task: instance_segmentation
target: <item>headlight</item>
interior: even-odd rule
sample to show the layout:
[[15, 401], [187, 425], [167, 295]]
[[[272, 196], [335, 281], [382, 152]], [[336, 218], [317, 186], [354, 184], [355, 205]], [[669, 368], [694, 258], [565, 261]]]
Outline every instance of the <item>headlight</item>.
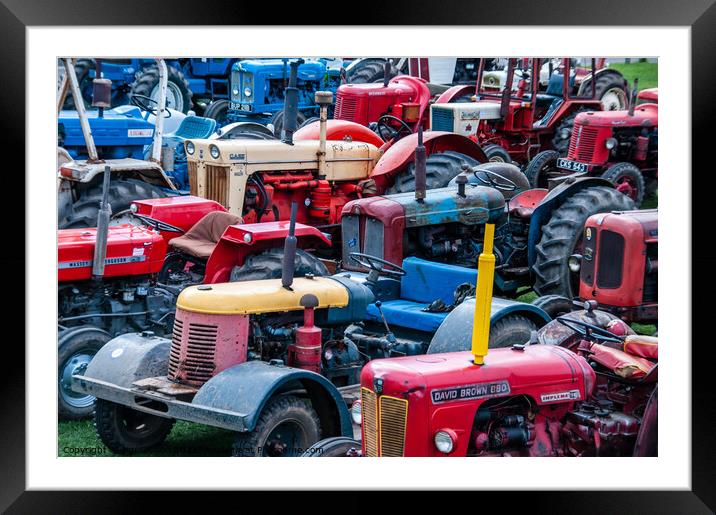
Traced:
[[564, 128], [560, 130], [560, 137], [565, 140], [570, 138], [571, 134], [571, 133], [570, 129]]
[[209, 148], [211, 157], [214, 159], [218, 159], [220, 156], [220, 152], [219, 148], [215, 145], [211, 145]]
[[138, 210], [138, 206], [134, 203], [133, 202], [130, 206], [130, 211], [133, 213], [137, 213]]
[[239, 94], [239, 90], [237, 88], [233, 88], [235, 89], [232, 89], [232, 95], [234, 96], [238, 96]]
[[244, 96], [249, 97], [252, 95], [252, 91], [250, 87], [249, 89], [248, 87], [244, 89]]
[[195, 147], [193, 143], [191, 141], [187, 141], [186, 144], [185, 149], [186, 147], [186, 153], [189, 155], [193, 155], [195, 151]]
[[607, 140], [606, 138], [605, 144], [606, 148], [610, 150], [614, 149], [617, 145], [618, 143], [616, 139], [614, 138], [608, 138]]
[[568, 266], [570, 270], [571, 271], [575, 273], [579, 272], [581, 268], [581, 262], [582, 256], [577, 254], [573, 255], [571, 255], [568, 259]]
[[351, 408], [351, 417], [354, 423], [360, 425], [362, 422], [362, 406], [361, 401], [355, 401]]
[[251, 243], [252, 239], [252, 237], [251, 233], [245, 233], [243, 237], [244, 242], [247, 243]]
[[453, 450], [455, 442], [455, 436], [452, 431], [446, 430], [440, 430], [435, 434], [434, 438], [434, 442], [437, 449], [441, 452], [445, 454], [449, 454]]

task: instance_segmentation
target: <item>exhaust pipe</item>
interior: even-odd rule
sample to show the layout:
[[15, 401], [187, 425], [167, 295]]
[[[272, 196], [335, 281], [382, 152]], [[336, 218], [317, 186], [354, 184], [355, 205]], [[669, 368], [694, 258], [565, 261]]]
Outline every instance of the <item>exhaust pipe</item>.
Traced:
[[156, 109], [155, 126], [150, 161], [157, 163], [161, 163], [162, 136], [164, 121], [164, 112], [166, 108], [166, 95], [168, 79], [168, 75], [166, 63], [163, 59], [156, 59], [159, 73], [159, 96]]
[[282, 261], [282, 274], [281, 279], [283, 288], [290, 290], [294, 278], [295, 268], [295, 260], [297, 244], [297, 239], [295, 235], [295, 228], [297, 213], [297, 204], [294, 200], [291, 204], [291, 213], [288, 237], [287, 235], [284, 246], [284, 253]]
[[111, 80], [102, 78], [101, 75], [101, 59], [96, 59], [96, 76], [93, 82], [92, 107], [98, 108], [98, 118], [103, 118], [105, 109], [111, 108], [111, 92], [112, 84]]
[[415, 150], [415, 197], [418, 202], [423, 202], [426, 196], [426, 150], [423, 144], [423, 132], [422, 125], [418, 125], [418, 144]]
[[99, 161], [95, 144], [86, 113], [83, 99], [80, 90], [73, 62], [70, 58], [63, 59], [66, 72], [66, 78], [69, 78], [71, 91], [75, 104], [75, 108], [77, 112], [88, 153], [88, 163], [95, 163]]
[[633, 88], [630, 97], [630, 104], [628, 112], [629, 117], [630, 116], [634, 116], [634, 112], [636, 103], [638, 88], [638, 78], [635, 78], [634, 81]]
[[385, 61], [384, 68], [384, 74], [383, 87], [387, 87], [388, 84], [390, 80], [390, 73], [392, 70], [392, 64], [389, 59]]
[[315, 101], [320, 107], [320, 127], [319, 144], [318, 169], [319, 179], [324, 179], [326, 175], [326, 137], [328, 113], [328, 107], [333, 103], [333, 94], [329, 91], [318, 91], [315, 95]]
[[105, 166], [103, 181], [102, 198], [98, 215], [96, 234], [96, 239], [92, 267], [92, 271], [93, 279], [98, 280], [102, 279], [105, 269], [109, 222], [111, 214], [111, 207], [109, 204], [108, 197], [111, 174], [109, 166]]
[[[506, 79], [505, 86], [502, 93], [500, 111], [500, 116], [502, 119], [506, 118], [509, 110], [509, 106], [511, 98], [512, 85], [514, 77], [514, 71], [516, 64], [516, 59], [510, 58], [508, 60], [508, 67]], [[479, 89], [479, 83], [478, 86]]]
[[282, 141], [287, 144], [293, 145], [293, 135], [297, 128], [298, 106], [298, 96], [297, 79], [298, 67], [305, 62], [302, 58], [290, 62], [290, 71], [289, 84], [285, 92], [284, 119]]

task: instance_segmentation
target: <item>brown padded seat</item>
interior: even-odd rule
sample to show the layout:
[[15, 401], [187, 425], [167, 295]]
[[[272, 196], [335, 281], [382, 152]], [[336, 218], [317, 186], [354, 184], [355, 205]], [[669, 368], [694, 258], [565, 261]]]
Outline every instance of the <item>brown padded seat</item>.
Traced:
[[169, 244], [173, 249], [184, 252], [195, 257], [202, 259], [208, 259], [216, 246], [222, 235], [228, 226], [241, 223], [242, 221], [241, 217], [222, 211], [215, 211], [207, 214], [203, 217], [183, 235], [170, 240]]

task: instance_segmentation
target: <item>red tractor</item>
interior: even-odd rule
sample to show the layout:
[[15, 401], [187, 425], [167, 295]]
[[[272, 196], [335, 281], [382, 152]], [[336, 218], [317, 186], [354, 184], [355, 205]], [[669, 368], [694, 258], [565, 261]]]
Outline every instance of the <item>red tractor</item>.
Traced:
[[364, 366], [361, 375], [361, 398], [351, 409], [354, 421], [362, 424], [362, 442], [345, 437], [328, 438], [309, 448], [305, 457], [340, 456], [396, 457], [605, 456], [657, 456], [658, 376], [658, 344], [656, 339], [603, 328], [604, 321], [613, 317], [594, 309], [595, 302], [585, 311], [559, 317], [545, 326], [526, 343], [488, 351], [486, 337], [490, 326], [488, 314], [492, 283], [491, 250], [488, 245], [481, 257], [474, 317], [447, 318], [436, 334], [427, 355], [375, 360]]
[[[525, 164], [541, 150], [553, 149], [562, 154], [566, 153], [575, 118], [580, 112], [603, 110], [602, 98], [617, 90], [626, 97], [627, 83], [617, 71], [605, 69], [596, 70], [597, 60], [591, 58], [591, 71], [582, 77], [575, 72], [571, 58], [562, 58], [562, 66], [552, 70], [552, 61], [533, 58], [509, 58], [505, 76], [496, 72], [488, 72], [481, 66], [478, 76], [475, 102], [454, 103], [454, 99], [472, 93], [469, 86], [456, 86], [443, 93], [431, 107], [430, 125], [433, 130], [449, 131], [468, 136], [480, 144], [490, 160]], [[542, 91], [539, 78], [543, 64], [549, 68], [549, 80], [546, 90]]]
[[[656, 190], [658, 174], [658, 90], [652, 89], [643, 91], [637, 99], [642, 103], [632, 102], [629, 110], [581, 113], [576, 117], [567, 155], [562, 158], [557, 151], [549, 150], [537, 154], [524, 171], [533, 187], [546, 187], [549, 179], [569, 174], [598, 175], [610, 180], [618, 190], [631, 198], [639, 206], [647, 193]], [[635, 79], [633, 96], [636, 92], [638, 83]]]

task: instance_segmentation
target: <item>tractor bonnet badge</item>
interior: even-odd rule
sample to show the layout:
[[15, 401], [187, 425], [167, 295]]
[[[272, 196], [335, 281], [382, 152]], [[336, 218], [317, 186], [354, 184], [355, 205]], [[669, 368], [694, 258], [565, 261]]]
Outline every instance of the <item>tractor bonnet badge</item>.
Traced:
[[542, 403], [546, 403], [562, 401], [567, 400], [580, 400], [580, 394], [579, 390], [571, 390], [569, 391], [552, 393], [550, 394], [543, 394], [540, 398]]
[[508, 381], [499, 381], [497, 382], [483, 383], [453, 387], [450, 388], [431, 390], [431, 399], [434, 404], [491, 397], [506, 395], [510, 393], [510, 386]]

